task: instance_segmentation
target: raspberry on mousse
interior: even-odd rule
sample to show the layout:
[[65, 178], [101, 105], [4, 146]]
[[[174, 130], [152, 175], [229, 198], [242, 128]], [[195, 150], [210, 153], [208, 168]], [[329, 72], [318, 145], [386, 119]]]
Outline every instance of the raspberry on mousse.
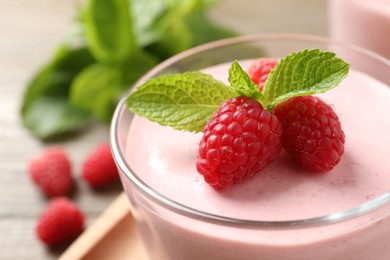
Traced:
[[200, 142], [199, 149], [199, 154], [196, 162], [196, 166], [199, 173], [203, 175], [206, 182], [216, 188], [226, 188], [239, 181], [244, 177], [258, 172], [271, 162], [281, 150], [281, 144], [280, 140], [282, 132], [281, 124], [277, 118], [268, 111], [264, 109], [260, 103], [249, 97], [240, 96], [226, 101], [221, 105], [219, 109], [205, 127], [203, 131], [203, 136]]
[[323, 172], [328, 171], [335, 167], [339, 162], [344, 151], [345, 136], [338, 117], [331, 106], [327, 104], [321, 99], [315, 96], [299, 96], [287, 100], [277, 105], [273, 110], [273, 112], [281, 122], [283, 127], [282, 142], [283, 147], [288, 153], [292, 154], [303, 167], [309, 170]]
[[268, 78], [268, 76], [272, 69], [274, 68], [278, 61], [277, 59], [265, 58], [259, 58], [250, 66], [248, 70], [248, 74], [250, 78], [254, 83], [258, 85], [260, 91], [262, 91], [265, 83]]

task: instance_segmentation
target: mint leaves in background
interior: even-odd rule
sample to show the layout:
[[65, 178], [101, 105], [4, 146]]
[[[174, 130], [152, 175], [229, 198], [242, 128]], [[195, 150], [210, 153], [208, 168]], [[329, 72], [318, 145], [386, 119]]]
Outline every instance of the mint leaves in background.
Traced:
[[199, 72], [189, 72], [162, 76], [147, 81], [130, 94], [126, 101], [128, 108], [134, 113], [165, 126], [170, 126], [178, 130], [197, 132], [202, 131], [207, 122], [223, 102], [235, 96], [249, 96], [260, 102], [263, 106], [270, 110], [276, 105], [290, 97], [322, 93], [335, 87], [348, 75], [349, 65], [341, 59], [336, 57], [334, 53], [317, 49], [294, 52], [282, 59], [271, 71], [262, 92], [259, 91], [258, 86], [251, 81], [248, 75], [241, 67], [237, 61], [233, 62], [228, 72], [230, 87], [215, 79], [210, 75]]
[[135, 37], [132, 29], [133, 25], [132, 18], [129, 11], [129, 0], [112, 0], [108, 1], [98, 0], [88, 0], [84, 16], [86, 37], [90, 50], [99, 61], [106, 63], [119, 63], [125, 60], [130, 53], [135, 50]]
[[72, 48], [66, 44], [60, 46], [54, 56], [52, 61], [39, 70], [26, 89], [20, 113], [22, 117], [24, 125], [37, 137], [41, 139], [45, 139], [54, 135], [60, 135], [76, 131], [83, 127], [88, 122], [90, 122], [91, 117], [90, 113], [70, 103], [68, 99], [71, 84], [75, 77], [86, 67], [96, 62], [96, 61], [88, 49], [84, 47], [78, 48]]
[[161, 61], [179, 52], [200, 44], [237, 35], [231, 31], [213, 23], [206, 15], [206, 10], [219, 1], [211, 0], [87, 0], [85, 4], [79, 11], [72, 27], [77, 29], [64, 36], [64, 42], [60, 44], [54, 54], [52, 59], [37, 72], [27, 86], [23, 98], [20, 112], [24, 125], [39, 139], [46, 140], [80, 131], [94, 120], [98, 120], [104, 123], [109, 123], [116, 104], [125, 91], [142, 75]]

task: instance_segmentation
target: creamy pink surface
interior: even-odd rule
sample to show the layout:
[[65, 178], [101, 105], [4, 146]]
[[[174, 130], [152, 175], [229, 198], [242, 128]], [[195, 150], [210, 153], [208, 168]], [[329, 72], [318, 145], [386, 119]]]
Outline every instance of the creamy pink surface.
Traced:
[[[333, 106], [341, 120], [346, 137], [345, 153], [339, 165], [333, 170], [324, 174], [302, 171], [287, 154], [282, 153], [265, 169], [254, 177], [223, 191], [217, 191], [209, 186], [197, 172], [195, 166], [197, 145], [202, 135], [173, 130], [136, 116], [129, 129], [126, 158], [132, 170], [149, 186], [170, 199], [198, 210], [227, 217], [255, 220], [291, 220], [317, 217], [356, 207], [388, 191], [390, 187], [390, 165], [387, 160], [390, 147], [390, 120], [387, 120], [390, 109], [390, 88], [365, 75], [352, 70], [339, 87], [320, 96]], [[217, 226], [179, 216], [149, 202], [152, 211], [142, 209], [142, 198], [135, 194], [131, 199], [135, 215], [140, 224], [141, 232], [152, 259], [207, 259], [375, 259], [390, 259], [390, 244], [386, 238], [390, 233], [390, 218], [379, 219], [370, 215], [364, 218], [335, 225], [307, 229], [280, 231], [245, 230]], [[205, 70], [219, 79], [226, 82], [227, 72], [226, 64]], [[127, 194], [134, 193], [134, 188], [124, 181]]]
[[343, 42], [347, 42], [358, 45], [378, 53], [385, 57], [390, 58], [390, 0], [329, 0], [329, 19], [330, 35], [334, 38]]

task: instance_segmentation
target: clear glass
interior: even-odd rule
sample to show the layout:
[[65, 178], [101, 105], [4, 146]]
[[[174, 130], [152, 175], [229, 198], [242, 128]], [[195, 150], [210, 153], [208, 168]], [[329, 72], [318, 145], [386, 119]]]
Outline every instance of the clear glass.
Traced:
[[309, 48], [317, 48], [334, 51], [349, 63], [354, 70], [364, 72], [390, 86], [390, 64], [388, 60], [360, 48], [318, 37], [301, 35], [283, 35], [261, 35], [245, 36], [220, 41], [204, 45], [182, 53], [167, 60], [153, 69], [139, 80], [120, 101], [114, 116], [111, 129], [111, 142], [113, 154], [121, 175], [122, 184], [127, 195], [143, 241], [150, 259], [184, 259], [211, 259], [215, 260], [254, 259], [390, 259], [390, 192], [386, 192], [356, 207], [327, 215], [306, 219], [295, 219], [283, 221], [265, 221], [254, 216], [252, 220], [231, 218], [197, 210], [188, 205], [183, 205], [148, 186], [142, 179], [141, 175], [133, 171], [132, 167], [126, 159], [128, 132], [134, 115], [129, 111], [124, 103], [126, 96], [139, 85], [151, 78], [168, 73], [198, 70], [222, 63], [259, 57], [282, 57], [294, 51]]

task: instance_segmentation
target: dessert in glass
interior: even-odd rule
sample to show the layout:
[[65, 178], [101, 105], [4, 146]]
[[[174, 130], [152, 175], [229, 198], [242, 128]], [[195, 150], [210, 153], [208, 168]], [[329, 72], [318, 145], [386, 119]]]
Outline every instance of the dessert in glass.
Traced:
[[[150, 259], [211, 259], [215, 260], [256, 259], [390, 259], [390, 165], [387, 160], [390, 147], [390, 121], [386, 113], [390, 110], [390, 79], [386, 76], [390, 71], [390, 62], [379, 56], [363, 49], [320, 37], [302, 35], [274, 34], [246, 36], [224, 40], [200, 46], [177, 55], [163, 62], [141, 78], [120, 101], [114, 116], [111, 129], [111, 142], [113, 154], [119, 170], [123, 186], [131, 205], [131, 209], [148, 255]], [[225, 189], [216, 189], [210, 186], [197, 171], [195, 166], [202, 133], [184, 132], [152, 122], [131, 112], [124, 101], [139, 86], [152, 78], [167, 74], [198, 70], [211, 75], [222, 82], [227, 82], [229, 65], [237, 59], [245, 71], [255, 59], [261, 57], [278, 59], [298, 50], [317, 48], [334, 52], [350, 65], [349, 73], [339, 86], [318, 96], [333, 106], [341, 122], [346, 137], [344, 153], [338, 165], [326, 173], [315, 173], [298, 167], [284, 150], [263, 170]], [[368, 63], [371, 70], [366, 70]]]

